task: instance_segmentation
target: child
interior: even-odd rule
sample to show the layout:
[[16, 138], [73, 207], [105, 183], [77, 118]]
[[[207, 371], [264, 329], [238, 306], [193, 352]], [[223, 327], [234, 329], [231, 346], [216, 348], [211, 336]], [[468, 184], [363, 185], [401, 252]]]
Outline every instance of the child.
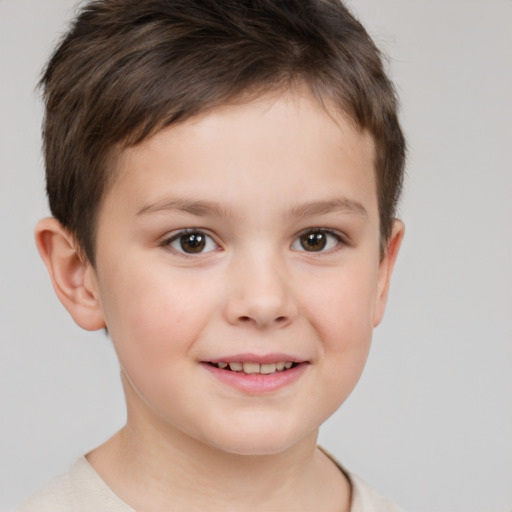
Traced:
[[403, 224], [394, 218], [402, 181], [405, 145], [397, 118], [397, 101], [376, 49], [364, 29], [338, 0], [137, 0], [100, 0], [86, 5], [48, 63], [42, 82], [46, 104], [44, 134], [48, 194], [53, 217], [39, 222], [35, 240], [58, 296], [78, 325], [87, 330], [107, 329], [118, 356], [128, 412], [126, 426], [21, 506], [19, 511], [159, 511], [182, 510], [374, 511], [399, 510], [317, 447], [318, 427], [343, 403], [359, 379], [369, 350], [372, 330], [382, 319], [391, 275], [403, 234]]

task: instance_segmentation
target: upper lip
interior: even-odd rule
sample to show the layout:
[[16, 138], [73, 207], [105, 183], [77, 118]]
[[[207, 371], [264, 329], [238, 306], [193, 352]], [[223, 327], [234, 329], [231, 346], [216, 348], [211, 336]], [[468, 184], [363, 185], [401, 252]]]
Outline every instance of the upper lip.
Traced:
[[257, 363], [262, 364], [280, 362], [285, 362], [289, 361], [297, 363], [307, 362], [304, 358], [298, 357], [294, 355], [281, 353], [272, 353], [260, 355], [252, 353], [245, 353], [241, 354], [236, 354], [202, 360], [202, 361], [216, 364], [220, 362]]

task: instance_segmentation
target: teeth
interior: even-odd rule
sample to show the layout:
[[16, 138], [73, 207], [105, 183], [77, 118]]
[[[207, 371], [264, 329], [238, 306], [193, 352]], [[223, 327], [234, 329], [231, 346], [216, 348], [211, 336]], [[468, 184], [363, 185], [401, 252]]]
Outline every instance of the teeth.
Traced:
[[243, 365], [244, 372], [247, 374], [260, 373], [260, 364], [256, 363], [245, 362]]
[[270, 374], [275, 372], [276, 370], [277, 364], [275, 363], [270, 363], [266, 364], [261, 364], [261, 370], [260, 370], [262, 374]]
[[230, 371], [238, 372], [242, 371], [247, 374], [253, 374], [260, 373], [264, 375], [268, 375], [286, 369], [290, 369], [293, 365], [293, 361], [284, 361], [273, 363], [265, 363], [261, 364], [252, 362], [229, 362], [229, 363], [221, 361], [215, 364], [220, 368], [225, 369], [229, 367]]

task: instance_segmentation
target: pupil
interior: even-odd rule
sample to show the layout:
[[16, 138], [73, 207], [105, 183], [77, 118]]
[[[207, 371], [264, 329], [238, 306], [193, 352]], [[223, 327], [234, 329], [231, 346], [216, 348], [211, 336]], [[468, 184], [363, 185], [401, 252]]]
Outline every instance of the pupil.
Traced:
[[312, 251], [319, 251], [325, 248], [326, 244], [326, 238], [325, 233], [317, 232], [313, 233], [309, 233], [301, 236], [300, 241], [302, 246], [305, 250]]
[[205, 236], [199, 233], [193, 233], [191, 234], [183, 235], [180, 239], [180, 244], [183, 251], [189, 253], [199, 253], [204, 249], [205, 245]]

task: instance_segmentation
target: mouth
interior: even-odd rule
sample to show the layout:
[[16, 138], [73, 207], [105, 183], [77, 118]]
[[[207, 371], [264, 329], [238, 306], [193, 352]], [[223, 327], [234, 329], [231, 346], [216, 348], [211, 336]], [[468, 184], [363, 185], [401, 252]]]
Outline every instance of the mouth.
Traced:
[[269, 375], [286, 372], [296, 367], [301, 363], [293, 361], [283, 361], [266, 363], [248, 362], [234, 362], [220, 361], [218, 362], [207, 362], [207, 364], [216, 368], [230, 372], [249, 375], [256, 374], [265, 375]]
[[279, 354], [256, 355], [252, 354], [226, 356], [222, 359], [204, 360], [201, 363], [205, 369], [209, 370], [210, 375], [222, 383], [250, 395], [261, 396], [276, 392], [300, 380], [310, 366], [310, 361], [299, 359], [291, 355]]

